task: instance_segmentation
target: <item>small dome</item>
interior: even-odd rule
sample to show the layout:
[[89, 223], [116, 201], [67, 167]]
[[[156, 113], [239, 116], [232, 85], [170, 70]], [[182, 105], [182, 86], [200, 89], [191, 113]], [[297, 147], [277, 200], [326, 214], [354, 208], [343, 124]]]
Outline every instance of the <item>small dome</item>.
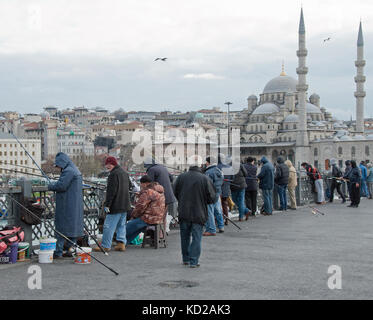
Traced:
[[332, 139], [336, 142], [339, 142], [341, 140], [336, 136]]
[[341, 137], [340, 140], [341, 141], [352, 141], [352, 138], [350, 136], [346, 135], [345, 135]]
[[50, 115], [49, 112], [45, 111], [41, 113], [42, 120], [43, 119], [49, 120], [50, 119]]
[[320, 99], [320, 96], [318, 94], [314, 93], [310, 96], [310, 99], [315, 100], [316, 100]]
[[365, 140], [365, 137], [361, 135], [357, 135], [353, 137], [353, 140]]
[[256, 95], [252, 95], [248, 97], [248, 100], [258, 100], [257, 96]]
[[291, 77], [286, 75], [281, 75], [277, 77], [268, 82], [264, 89], [263, 94], [272, 93], [291, 93], [296, 92], [296, 88], [298, 81]]
[[287, 116], [284, 120], [285, 123], [292, 123], [299, 122], [299, 118], [298, 115], [294, 114], [291, 114]]
[[346, 135], [349, 133], [345, 130], [339, 130], [336, 132], [336, 136], [340, 138], [341, 137]]
[[264, 103], [254, 110], [253, 115], [266, 114], [270, 114], [279, 112], [279, 108], [274, 104], [270, 103]]
[[[306, 104], [306, 108], [307, 114], [322, 114], [321, 110], [316, 106], [312, 104], [307, 102]], [[296, 106], [296, 108], [299, 108], [299, 102]]]

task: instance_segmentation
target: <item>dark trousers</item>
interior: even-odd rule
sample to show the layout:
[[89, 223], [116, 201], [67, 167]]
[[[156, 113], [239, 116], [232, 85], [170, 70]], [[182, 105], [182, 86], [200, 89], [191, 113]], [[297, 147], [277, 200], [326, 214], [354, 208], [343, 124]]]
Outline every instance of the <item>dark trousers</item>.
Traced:
[[353, 205], [358, 206], [360, 202], [360, 187], [356, 187], [356, 183], [351, 183], [351, 205]]
[[334, 192], [336, 188], [338, 193], [342, 198], [344, 202], [345, 200], [345, 196], [342, 191], [341, 186], [342, 188], [342, 183], [338, 183], [338, 182], [333, 180], [331, 184], [330, 191], [331, 193], [330, 198], [330, 202], [332, 202], [334, 198]]
[[225, 197], [221, 196], [221, 202], [223, 213], [223, 217], [228, 217], [229, 208], [228, 201], [228, 197]]
[[199, 259], [201, 254], [201, 246], [203, 229], [203, 225], [195, 224], [190, 222], [180, 221], [180, 234], [181, 242], [182, 258], [184, 263], [190, 263], [190, 265], [196, 265], [199, 263]]
[[257, 205], [257, 197], [258, 191], [253, 191], [245, 190], [245, 197], [246, 207], [251, 210], [251, 214], [255, 214], [256, 213]]

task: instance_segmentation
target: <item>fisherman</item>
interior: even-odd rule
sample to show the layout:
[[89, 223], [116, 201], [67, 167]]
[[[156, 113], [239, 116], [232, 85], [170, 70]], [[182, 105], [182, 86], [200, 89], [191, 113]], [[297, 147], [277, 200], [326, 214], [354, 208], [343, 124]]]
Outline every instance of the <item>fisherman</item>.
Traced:
[[257, 177], [260, 181], [259, 187], [262, 191], [263, 201], [264, 202], [263, 207], [262, 215], [268, 216], [272, 215], [273, 211], [273, 197], [274, 181], [274, 177], [275, 171], [274, 167], [268, 160], [264, 155], [260, 161], [262, 165], [261, 171]]
[[333, 202], [334, 194], [335, 189], [337, 189], [338, 194], [340, 195], [342, 199], [342, 203], [345, 203], [346, 201], [345, 195], [343, 193], [341, 189], [342, 181], [343, 174], [341, 170], [337, 165], [337, 163], [336, 159], [331, 159], [330, 162], [332, 166], [332, 181], [330, 189], [330, 198], [329, 202]]
[[[48, 184], [48, 190], [56, 192], [55, 229], [59, 232], [55, 234], [57, 240], [56, 247], [54, 254], [54, 258], [57, 259], [62, 257], [72, 257], [72, 253], [68, 250], [65, 254], [63, 251], [65, 240], [60, 234], [60, 233], [69, 238], [74, 243], [76, 243], [77, 239], [84, 235], [83, 224], [83, 192], [82, 177], [81, 173], [68, 156], [64, 153], [61, 152], [56, 155], [55, 162], [55, 166], [61, 169], [61, 173], [58, 182]], [[70, 242], [67, 242], [68, 249], [72, 246]]]
[[175, 182], [175, 195], [179, 203], [178, 209], [180, 225], [180, 231], [181, 245], [183, 264], [192, 268], [196, 268], [199, 267], [199, 259], [201, 252], [201, 244], [203, 231], [203, 227], [208, 218], [208, 204], [213, 204], [216, 198], [214, 187], [211, 181], [202, 171], [198, 166], [191, 166], [189, 171], [180, 175]]
[[[126, 223], [127, 213], [131, 208], [129, 191], [131, 184], [128, 173], [119, 166], [117, 160], [113, 157], [108, 157], [105, 161], [105, 167], [110, 173], [107, 184], [106, 200], [104, 204], [106, 216], [103, 228], [103, 236], [101, 245], [106, 252], [110, 252], [115, 231], [116, 233], [116, 240], [117, 244], [114, 249], [116, 251], [125, 251], [127, 242], [126, 237]], [[97, 252], [102, 251], [98, 246], [92, 249]]]
[[325, 203], [325, 198], [323, 184], [323, 180], [321, 175], [317, 169], [312, 167], [311, 165], [306, 162], [305, 162], [300, 165], [306, 170], [307, 175], [309, 178], [311, 183], [317, 194], [317, 199], [316, 203], [320, 205], [326, 204]]

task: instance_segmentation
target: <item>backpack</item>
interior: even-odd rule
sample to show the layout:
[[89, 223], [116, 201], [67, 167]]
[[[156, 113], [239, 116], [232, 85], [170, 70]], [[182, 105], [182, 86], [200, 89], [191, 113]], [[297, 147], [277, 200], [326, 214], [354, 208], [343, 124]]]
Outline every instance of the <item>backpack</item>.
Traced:
[[7, 250], [10, 244], [12, 244], [16, 242], [22, 242], [24, 239], [24, 232], [21, 227], [11, 226], [7, 226], [0, 230], [0, 254]]
[[[25, 224], [32, 225], [37, 225], [41, 224], [42, 220], [42, 215], [45, 211], [45, 207], [39, 203], [35, 202], [33, 199], [29, 198], [24, 198], [22, 202], [24, 207], [20, 207], [20, 215], [21, 219]], [[29, 213], [31, 211], [33, 214]]]

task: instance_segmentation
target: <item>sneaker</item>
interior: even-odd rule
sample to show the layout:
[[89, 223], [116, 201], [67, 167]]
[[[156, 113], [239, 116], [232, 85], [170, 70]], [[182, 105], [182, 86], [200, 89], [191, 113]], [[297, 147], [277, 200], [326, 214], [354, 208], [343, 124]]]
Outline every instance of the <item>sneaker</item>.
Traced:
[[195, 264], [197, 265], [190, 265], [190, 268], [199, 268], [200, 266], [200, 264]]
[[[100, 248], [97, 246], [98, 247], [94, 247], [92, 250], [95, 252], [102, 252]], [[109, 248], [103, 248], [105, 252], [110, 252], [111, 249]]]
[[62, 255], [56, 255], [55, 251], [53, 254], [53, 258], [54, 260], [59, 259], [63, 258], [62, 257]]
[[188, 262], [183, 262], [182, 264], [185, 266], [189, 266], [191, 264]]
[[219, 233], [224, 233], [224, 229], [219, 229]]

